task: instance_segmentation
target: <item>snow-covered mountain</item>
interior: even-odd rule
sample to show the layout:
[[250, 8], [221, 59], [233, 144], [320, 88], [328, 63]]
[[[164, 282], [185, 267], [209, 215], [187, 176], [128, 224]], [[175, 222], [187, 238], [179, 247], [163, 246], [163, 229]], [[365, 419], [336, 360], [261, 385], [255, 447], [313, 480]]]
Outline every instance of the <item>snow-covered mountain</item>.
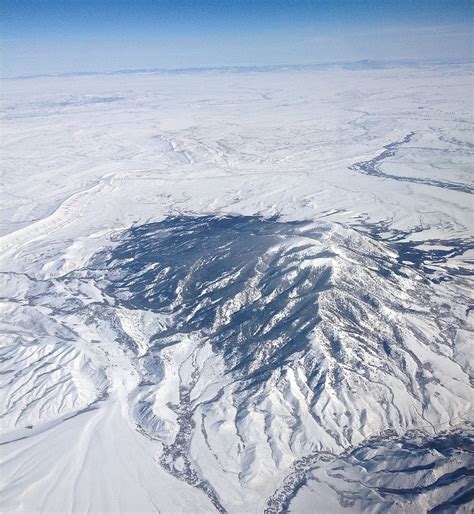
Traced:
[[5, 212], [2, 245], [2, 478], [0, 501], [3, 511], [89, 512], [468, 512], [473, 498], [472, 387], [472, 185], [468, 167], [472, 146], [467, 136], [472, 117], [466, 97], [470, 70], [464, 66], [369, 70], [281, 70], [193, 74], [34, 79], [38, 91], [31, 97], [31, 81], [12, 81], [6, 92]]

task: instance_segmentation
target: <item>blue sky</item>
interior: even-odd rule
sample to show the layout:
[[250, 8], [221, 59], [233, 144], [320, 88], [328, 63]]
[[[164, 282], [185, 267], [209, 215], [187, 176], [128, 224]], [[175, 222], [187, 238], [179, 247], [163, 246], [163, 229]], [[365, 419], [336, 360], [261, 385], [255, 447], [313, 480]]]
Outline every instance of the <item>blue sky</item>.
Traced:
[[333, 61], [412, 59], [470, 59], [472, 55], [472, 32], [473, 10], [471, 0], [345, 0], [284, 1], [280, 0], [200, 0], [176, 1], [126, 0], [1, 0], [2, 45], [2, 72], [3, 76], [80, 71], [107, 71], [138, 68], [273, 64], [304, 64]]

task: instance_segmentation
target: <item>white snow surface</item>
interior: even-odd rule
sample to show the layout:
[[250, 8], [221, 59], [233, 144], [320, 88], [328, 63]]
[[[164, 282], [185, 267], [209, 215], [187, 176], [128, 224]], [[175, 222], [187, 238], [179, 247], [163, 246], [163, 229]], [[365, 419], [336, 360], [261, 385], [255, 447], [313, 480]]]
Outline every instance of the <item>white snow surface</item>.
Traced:
[[[126, 74], [5, 80], [2, 87], [1, 290], [1, 436], [0, 509], [4, 512], [253, 512], [426, 512], [469, 487], [467, 480], [435, 490], [429, 485], [442, 475], [467, 464], [464, 453], [446, 456], [438, 448], [430, 476], [399, 475], [396, 483], [373, 463], [399, 455], [412, 432], [421, 440], [463, 430], [472, 420], [472, 246], [473, 78], [469, 65], [430, 65], [373, 69], [285, 69]], [[176, 217], [199, 219], [203, 216], [214, 218], [249, 216], [286, 223], [305, 220], [308, 225], [260, 251], [255, 268], [231, 296], [217, 299], [212, 328], [179, 329], [174, 339], [160, 343], [160, 334], [181, 322], [192, 324], [203, 305], [184, 301], [193, 268], [181, 282], [170, 312], [136, 307], [110, 292], [111, 269], [90, 270], [96, 256], [112, 255], [130, 229]], [[302, 348], [271, 369], [263, 382], [250, 383], [282, 350], [278, 338], [257, 349], [247, 370], [229, 371], [233, 361], [219, 351], [219, 331], [227, 328], [236, 314], [258, 303], [264, 314], [280, 298], [268, 262], [277, 263], [285, 284], [295, 284], [307, 271], [311, 279], [291, 292], [286, 303], [261, 330], [265, 336], [292, 316], [292, 309], [316, 278], [326, 281], [314, 294], [317, 320]], [[239, 256], [234, 270], [199, 289], [204, 298], [239, 282], [247, 258]], [[375, 466], [387, 489], [425, 486], [408, 504], [387, 498], [370, 477]], [[431, 456], [403, 456], [405, 468], [425, 466]], [[375, 438], [379, 447], [349, 454]], [[370, 493], [365, 496], [351, 490], [361, 481]], [[276, 288], [264, 299], [260, 284]], [[394, 438], [390, 445], [382, 446], [389, 432]], [[143, 274], [160, 263], [160, 254]], [[380, 272], [397, 268], [397, 275]]]

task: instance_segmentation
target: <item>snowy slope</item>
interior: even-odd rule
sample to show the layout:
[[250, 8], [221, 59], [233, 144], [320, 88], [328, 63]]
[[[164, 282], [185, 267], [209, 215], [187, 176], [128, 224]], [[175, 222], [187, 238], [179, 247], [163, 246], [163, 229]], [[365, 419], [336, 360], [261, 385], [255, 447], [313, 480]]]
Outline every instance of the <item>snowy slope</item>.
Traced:
[[290, 70], [31, 79], [4, 82], [2, 234], [1, 463], [0, 505], [3, 511], [87, 512], [385, 512], [468, 511], [472, 487], [472, 208], [470, 71], [465, 65], [372, 70]]

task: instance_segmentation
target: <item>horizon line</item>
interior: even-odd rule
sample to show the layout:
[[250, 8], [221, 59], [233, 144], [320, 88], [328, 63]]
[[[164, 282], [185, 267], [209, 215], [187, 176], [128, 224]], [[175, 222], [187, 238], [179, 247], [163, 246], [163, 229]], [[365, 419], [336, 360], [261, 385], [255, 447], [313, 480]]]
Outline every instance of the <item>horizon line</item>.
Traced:
[[414, 66], [426, 64], [445, 65], [474, 64], [474, 59], [427, 59], [389, 59], [379, 60], [367, 59], [332, 61], [325, 62], [286, 64], [231, 65], [160, 67], [138, 68], [127, 68], [108, 71], [77, 71], [54, 73], [23, 75], [1, 77], [0, 80], [20, 80], [40, 78], [64, 78], [86, 76], [107, 76], [132, 74], [176, 74], [221, 71], [225, 72], [246, 71], [264, 72], [269, 71], [299, 70], [303, 71], [315, 68], [334, 67], [341, 66], [348, 70], [355, 69], [355, 65], [364, 65], [368, 68], [375, 69], [382, 69], [401, 65]]

